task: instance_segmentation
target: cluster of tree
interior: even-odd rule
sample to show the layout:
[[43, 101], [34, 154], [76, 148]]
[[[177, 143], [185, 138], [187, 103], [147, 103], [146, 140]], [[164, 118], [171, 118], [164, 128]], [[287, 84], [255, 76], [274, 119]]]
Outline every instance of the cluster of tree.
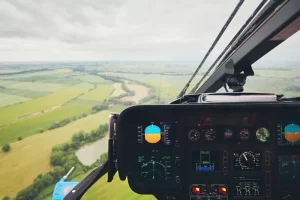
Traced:
[[93, 114], [99, 112], [103, 110], [106, 110], [108, 108], [108, 104], [106, 103], [101, 104], [103, 105], [97, 105], [92, 107], [92, 109], [91, 113]]
[[11, 148], [9, 144], [4, 144], [2, 147], [2, 151], [4, 152], [8, 152], [12, 149]]
[[120, 77], [110, 76], [104, 75], [100, 74], [102, 75], [97, 75], [100, 76], [106, 80], [109, 80], [113, 82], [117, 82], [122, 83], [122, 79]]
[[97, 128], [93, 130], [89, 133], [85, 133], [82, 131], [78, 132], [80, 133], [76, 133], [72, 136], [72, 140], [70, 146], [73, 150], [79, 149], [82, 146], [86, 144], [97, 140], [103, 138], [106, 134], [108, 130], [108, 124], [103, 124], [105, 125], [101, 125]]
[[72, 136], [72, 142], [54, 146], [51, 153], [50, 159], [50, 163], [54, 168], [54, 172], [49, 172], [45, 174], [37, 176], [34, 180], [32, 184], [28, 187], [20, 191], [16, 196], [16, 200], [36, 199], [39, 193], [47, 187], [55, 183], [63, 176], [75, 165], [75, 169], [70, 178], [77, 176], [84, 173], [102, 163], [107, 159], [107, 153], [101, 155], [101, 156], [93, 165], [89, 166], [83, 166], [79, 161], [75, 154], [75, 151], [84, 145], [88, 143], [93, 142], [105, 136], [108, 130], [108, 124], [103, 124], [105, 125], [100, 125], [97, 129], [93, 130], [88, 133], [84, 133], [83, 131], [76, 133]]
[[[125, 97], [121, 95], [117, 97], [113, 97], [108, 100], [108, 103], [119, 104], [121, 104], [127, 106], [131, 106], [136, 105], [136, 103], [132, 101], [124, 101], [119, 99], [123, 97]], [[128, 96], [127, 94], [126, 96]]]
[[[67, 118], [62, 120], [63, 121], [57, 122], [55, 122], [47, 129], [50, 130], [62, 127], [70, 123], [71, 122], [76, 120], [79, 119], [86, 117], [88, 116], [86, 115], [88, 114], [84, 113], [83, 114], [77, 117], [75, 116], [71, 118]], [[40, 132], [41, 133], [45, 131], [41, 129]]]

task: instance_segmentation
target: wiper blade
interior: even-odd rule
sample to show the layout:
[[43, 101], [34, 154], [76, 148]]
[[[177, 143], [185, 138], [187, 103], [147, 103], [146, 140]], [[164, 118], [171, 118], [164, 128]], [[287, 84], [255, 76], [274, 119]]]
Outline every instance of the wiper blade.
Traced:
[[219, 40], [236, 14], [244, 2], [244, 0], [240, 0], [239, 2], [232, 13], [231, 14], [223, 27], [219, 33], [217, 37], [208, 51], [192, 76], [185, 86], [182, 90], [177, 97], [177, 98], [181, 98], [186, 92], [190, 85], [190, 84], [194, 78], [195, 77], [202, 66], [211, 52], [212, 51]]
[[[229, 43], [219, 56], [211, 66], [201, 79], [194, 87], [190, 92], [189, 94], [195, 94], [199, 86], [210, 72], [227, 51], [229, 48], [230, 46], [232, 49], [232, 45], [235, 40], [236, 42], [236, 40], [249, 24], [261, 9], [265, 4], [267, 1], [268, 0], [263, 0], [258, 6], [253, 13], [247, 20], [245, 23], [236, 34]], [[225, 60], [225, 58], [222, 59]]]

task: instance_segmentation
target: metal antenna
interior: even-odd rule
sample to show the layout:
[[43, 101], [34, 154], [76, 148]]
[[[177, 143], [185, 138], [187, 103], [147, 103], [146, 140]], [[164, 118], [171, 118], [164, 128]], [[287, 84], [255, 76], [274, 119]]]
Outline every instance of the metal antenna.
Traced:
[[223, 51], [215, 61], [204, 75], [202, 78], [194, 87], [190, 92], [189, 94], [195, 94], [197, 89], [199, 86], [203, 81], [209, 73], [215, 66], [222, 57], [233, 43], [236, 40], [249, 24], [254, 17], [255, 17], [260, 10], [265, 4], [267, 1], [268, 0], [263, 0], [258, 6], [252, 14], [247, 20], [245, 23], [237, 33], [232, 39]]
[[244, 2], [244, 0], [240, 0], [238, 4], [236, 6], [234, 10], [231, 14], [223, 27], [219, 33], [217, 37], [208, 51], [192, 76], [185, 86], [182, 90], [177, 97], [177, 98], [181, 98], [186, 92], [192, 81], [197, 74], [200, 69], [213, 49], [225, 31], [240, 8]]

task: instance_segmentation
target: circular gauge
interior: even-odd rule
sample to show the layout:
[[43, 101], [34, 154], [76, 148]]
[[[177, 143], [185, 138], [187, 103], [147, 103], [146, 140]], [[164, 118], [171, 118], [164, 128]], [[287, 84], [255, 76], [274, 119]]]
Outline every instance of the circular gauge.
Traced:
[[240, 132], [240, 139], [244, 140], [248, 140], [250, 136], [249, 130], [247, 129], [242, 129]]
[[216, 131], [213, 129], [209, 129], [205, 131], [205, 138], [209, 141], [213, 141], [216, 137]]
[[270, 138], [270, 134], [268, 130], [269, 129], [263, 128], [259, 128], [256, 132], [256, 137], [259, 141], [264, 142], [265, 142]]
[[250, 152], [243, 152], [239, 157], [239, 164], [242, 170], [245, 170], [254, 169], [256, 163], [256, 159], [255, 156], [253, 152], [249, 151]]
[[232, 129], [226, 128], [224, 132], [224, 139], [228, 139], [232, 138], [233, 134], [233, 133]]
[[200, 132], [198, 130], [194, 129], [193, 129], [189, 131], [188, 136], [189, 140], [192, 141], [198, 141], [200, 138]]

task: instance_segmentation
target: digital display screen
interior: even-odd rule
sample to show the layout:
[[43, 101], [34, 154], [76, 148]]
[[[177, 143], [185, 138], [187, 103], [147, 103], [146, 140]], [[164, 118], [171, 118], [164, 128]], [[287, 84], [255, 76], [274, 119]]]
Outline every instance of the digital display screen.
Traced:
[[284, 156], [279, 156], [278, 159], [279, 169], [279, 173], [280, 179], [285, 180], [300, 180], [300, 155], [286, 155]]
[[220, 171], [220, 152], [218, 151], [195, 151], [193, 152], [192, 153], [192, 169], [193, 171], [202, 172], [216, 172]]
[[172, 144], [172, 138], [173, 136], [172, 127], [171, 123], [165, 122], [150, 122], [149, 124], [137, 126], [137, 143], [143, 144], [147, 144], [151, 145], [158, 144], [166, 145], [167, 146]]
[[254, 116], [229, 116], [231, 117], [223, 116], [213, 116], [211, 117], [204, 117], [200, 118], [199, 122], [199, 126], [203, 126], [218, 125], [239, 125], [241, 124], [247, 126], [251, 126], [255, 124], [256, 120]]
[[163, 181], [173, 181], [173, 174], [172, 172], [173, 168], [172, 161], [172, 157], [170, 156], [139, 156], [138, 155], [137, 160], [139, 167], [139, 171], [134, 172], [140, 177], [138, 179], [147, 183], [160, 183]]
[[298, 121], [290, 121], [282, 122], [277, 125], [277, 129], [278, 145], [281, 146], [300, 146], [300, 120]]
[[246, 177], [234, 177], [235, 186], [234, 191], [234, 196], [251, 196], [253, 197], [257, 196], [261, 196], [262, 187], [262, 183], [260, 179], [256, 178]]

